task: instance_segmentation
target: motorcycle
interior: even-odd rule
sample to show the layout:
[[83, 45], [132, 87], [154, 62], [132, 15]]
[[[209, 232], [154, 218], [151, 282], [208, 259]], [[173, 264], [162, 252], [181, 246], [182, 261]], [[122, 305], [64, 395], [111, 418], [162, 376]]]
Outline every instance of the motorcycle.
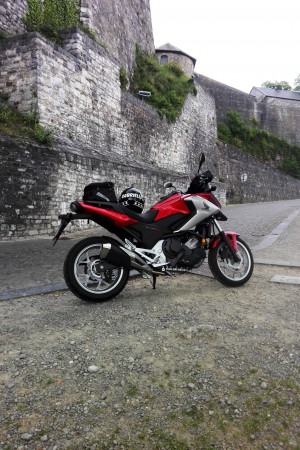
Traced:
[[174, 188], [170, 193], [164, 196], [146, 212], [142, 214], [143, 202], [139, 191], [135, 189], [127, 189], [117, 202], [112, 182], [93, 183], [85, 187], [83, 199], [72, 202], [70, 206], [71, 213], [60, 215], [61, 224], [53, 240], [55, 245], [60, 236], [69, 223], [75, 220], [90, 220], [103, 227], [115, 236], [95, 236], [84, 239], [75, 244], [68, 253], [64, 263], [64, 277], [67, 285], [74, 295], [85, 301], [99, 301], [111, 299], [120, 293], [127, 283], [130, 271], [134, 269], [137, 273], [150, 280], [155, 290], [157, 276], [168, 276], [188, 272], [201, 266], [207, 255], [209, 267], [214, 277], [225, 286], [237, 287], [247, 282], [252, 275], [254, 263], [251, 250], [236, 232], [223, 231], [219, 222], [228, 220], [221, 210], [221, 204], [213, 193], [217, 188], [211, 184], [214, 175], [208, 170], [201, 173], [202, 166], [205, 161], [205, 155], [201, 154], [198, 170], [186, 193], [177, 190], [171, 182], [165, 183], [164, 188]]

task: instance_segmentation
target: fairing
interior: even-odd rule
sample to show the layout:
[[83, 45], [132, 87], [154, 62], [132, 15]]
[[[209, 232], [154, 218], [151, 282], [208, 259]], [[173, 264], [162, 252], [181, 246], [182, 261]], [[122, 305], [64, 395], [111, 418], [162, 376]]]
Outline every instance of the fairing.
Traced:
[[187, 231], [192, 229], [200, 222], [210, 217], [215, 214], [220, 210], [218, 206], [210, 200], [213, 200], [210, 194], [185, 194], [175, 193], [169, 197], [158, 202], [150, 208], [149, 213], [157, 210], [157, 216], [153, 215], [154, 219], [147, 223], [138, 220], [138, 214], [136, 219], [129, 217], [125, 214], [120, 213], [120, 207], [117, 205], [110, 204], [109, 208], [100, 206], [96, 206], [81, 202], [79, 202], [85, 213], [91, 214], [95, 218], [102, 218], [110, 222], [113, 226], [114, 233], [123, 239], [126, 235], [130, 238], [135, 239], [138, 244], [150, 249], [161, 239], [172, 234]]

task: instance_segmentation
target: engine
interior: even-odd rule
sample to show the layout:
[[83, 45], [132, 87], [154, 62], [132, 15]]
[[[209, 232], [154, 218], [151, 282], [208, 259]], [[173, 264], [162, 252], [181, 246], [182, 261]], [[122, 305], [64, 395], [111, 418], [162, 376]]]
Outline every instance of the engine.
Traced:
[[206, 253], [198, 237], [194, 235], [190, 236], [169, 238], [165, 240], [162, 247], [163, 251], [171, 266], [174, 267], [176, 266], [182, 268], [190, 269], [195, 268], [200, 266], [206, 257]]

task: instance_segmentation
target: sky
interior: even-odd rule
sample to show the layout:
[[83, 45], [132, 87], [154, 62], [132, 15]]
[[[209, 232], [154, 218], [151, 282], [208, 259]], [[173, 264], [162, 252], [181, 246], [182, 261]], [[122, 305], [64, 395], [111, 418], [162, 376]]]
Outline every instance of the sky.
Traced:
[[259, 86], [266, 81], [287, 81], [293, 87], [295, 78], [300, 74], [300, 60], [299, 56], [300, 38], [300, 0], [167, 0], [150, 0], [151, 13], [155, 47], [159, 47], [166, 43], [170, 43], [197, 59], [195, 72], [248, 93], [255, 86]]

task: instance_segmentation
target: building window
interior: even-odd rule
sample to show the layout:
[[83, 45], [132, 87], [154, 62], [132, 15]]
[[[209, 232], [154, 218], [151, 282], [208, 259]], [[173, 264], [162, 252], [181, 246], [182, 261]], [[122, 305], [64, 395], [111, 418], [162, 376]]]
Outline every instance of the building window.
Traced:
[[161, 55], [160, 60], [161, 65], [163, 65], [167, 63], [168, 63], [168, 56], [166, 55]]

